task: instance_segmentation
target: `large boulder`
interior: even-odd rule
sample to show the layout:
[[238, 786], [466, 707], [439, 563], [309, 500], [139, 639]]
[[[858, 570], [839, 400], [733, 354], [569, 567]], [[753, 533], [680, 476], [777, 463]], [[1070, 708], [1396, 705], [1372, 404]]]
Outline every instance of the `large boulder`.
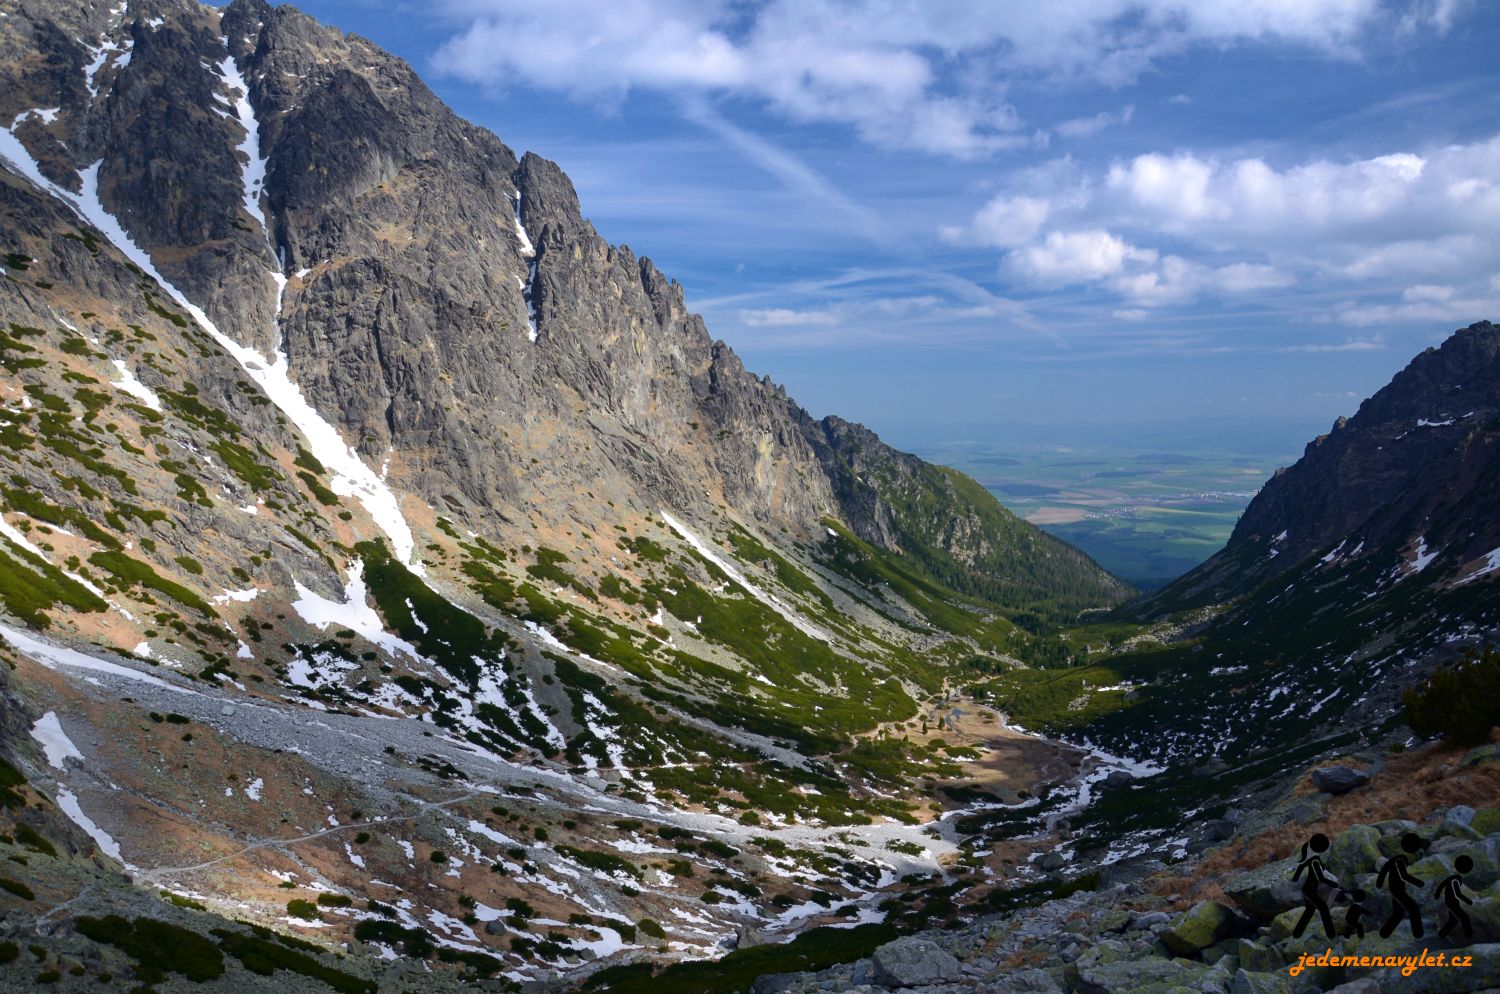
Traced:
[[1285, 971], [1267, 972], [1254, 972], [1238, 969], [1229, 987], [1230, 994], [1291, 994], [1302, 989]]
[[1244, 921], [1228, 907], [1213, 901], [1202, 901], [1173, 921], [1171, 925], [1160, 933], [1159, 937], [1163, 944], [1173, 952], [1183, 956], [1194, 956], [1223, 939], [1230, 938], [1243, 929]]
[[1342, 795], [1368, 783], [1370, 778], [1368, 773], [1343, 765], [1315, 768], [1311, 774], [1312, 783], [1320, 791], [1334, 795]]
[[956, 958], [929, 940], [907, 936], [877, 948], [872, 955], [873, 979], [875, 983], [888, 988], [921, 987], [956, 980], [961, 976], [960, 964]]
[[[1472, 906], [1465, 906], [1465, 911], [1469, 916], [1473, 930], [1473, 941], [1484, 943], [1500, 942], [1500, 884], [1478, 895], [1472, 895], [1475, 902]], [[1439, 921], [1446, 921], [1447, 912], [1445, 908], [1440, 914]], [[1459, 941], [1464, 941], [1464, 937], [1458, 934]]]
[[1434, 852], [1411, 864], [1411, 874], [1433, 885], [1457, 870], [1455, 864], [1458, 856], [1467, 855], [1473, 860], [1473, 869], [1464, 875], [1464, 886], [1467, 891], [1483, 890], [1500, 880], [1500, 838], [1489, 838], [1455, 845], [1443, 845], [1440, 852]]
[[1326, 861], [1329, 871], [1347, 888], [1352, 888], [1352, 875], [1376, 872], [1383, 859], [1379, 844], [1382, 834], [1376, 829], [1367, 825], [1356, 825], [1333, 837]]
[[1299, 884], [1291, 880], [1297, 864], [1296, 858], [1288, 858], [1239, 875], [1224, 885], [1223, 890], [1241, 912], [1259, 921], [1269, 921], [1282, 912], [1299, 905], [1303, 902]]
[[1067, 861], [1065, 857], [1060, 853], [1054, 850], [1043, 854], [1038, 858], [1036, 862], [1039, 869], [1050, 872], [1061, 868], [1066, 865]]
[[751, 994], [785, 994], [800, 984], [804, 978], [803, 974], [793, 973], [775, 973], [760, 976], [752, 983], [750, 988]]
[[985, 989], [986, 994], [1062, 994], [1063, 989], [1054, 976], [1045, 970], [1034, 968], [1008, 972]]
[[1164, 994], [1193, 988], [1206, 970], [1202, 964], [1156, 957], [1148, 957], [1143, 959], [1124, 959], [1080, 969], [1074, 989], [1079, 994], [1117, 994], [1124, 991], [1133, 994]]
[[1484, 835], [1488, 835], [1500, 833], [1500, 807], [1489, 807], [1478, 810], [1470, 821], [1469, 826]]
[[1479, 944], [1465, 948], [1447, 951], [1449, 956], [1462, 954], [1471, 957], [1471, 965], [1463, 968], [1418, 968], [1405, 976], [1397, 969], [1383, 969], [1375, 972], [1381, 994], [1463, 994], [1500, 988], [1500, 944]]
[[1251, 972], [1272, 972], [1284, 968], [1284, 956], [1273, 946], [1269, 946], [1247, 939], [1238, 939], [1235, 952], [1236, 958], [1241, 967]]

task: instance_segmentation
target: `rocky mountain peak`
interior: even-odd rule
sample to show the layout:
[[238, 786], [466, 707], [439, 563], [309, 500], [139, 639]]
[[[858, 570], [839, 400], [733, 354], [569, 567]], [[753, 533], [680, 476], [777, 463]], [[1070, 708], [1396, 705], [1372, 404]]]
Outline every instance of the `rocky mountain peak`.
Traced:
[[1272, 578], [1307, 568], [1310, 559], [1323, 569], [1377, 561], [1400, 574], [1418, 562], [1425, 573], [1428, 553], [1437, 552], [1433, 570], [1459, 578], [1500, 543], [1492, 513], [1500, 508], [1500, 328], [1486, 320], [1456, 331], [1439, 346], [1425, 349], [1349, 417], [1338, 419], [1330, 433], [1312, 440], [1296, 465], [1278, 470], [1242, 515], [1225, 550], [1168, 588], [1168, 602], [1228, 600]]

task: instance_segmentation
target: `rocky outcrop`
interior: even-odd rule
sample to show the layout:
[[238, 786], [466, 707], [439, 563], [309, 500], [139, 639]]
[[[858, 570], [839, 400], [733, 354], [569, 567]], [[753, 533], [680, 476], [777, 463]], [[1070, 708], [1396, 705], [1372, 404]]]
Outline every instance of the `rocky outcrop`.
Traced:
[[1366, 772], [1341, 765], [1315, 768], [1310, 776], [1313, 785], [1323, 792], [1334, 795], [1340, 795], [1351, 791], [1368, 783], [1370, 778]]
[[1474, 571], [1500, 543], [1494, 524], [1500, 517], [1500, 327], [1485, 320], [1457, 331], [1439, 346], [1422, 351], [1386, 386], [1362, 403], [1353, 418], [1338, 418], [1329, 432], [1311, 441], [1297, 464], [1277, 471], [1247, 507], [1224, 550], [1143, 604], [1146, 613], [1224, 601], [1247, 593], [1271, 579], [1312, 568], [1329, 573], [1372, 563], [1408, 574], [1430, 570], [1458, 579]]
[[766, 534], [810, 541], [826, 515], [842, 519], [877, 547], [910, 555], [941, 581], [1015, 609], [1054, 599], [1072, 609], [1116, 602], [1126, 591], [1083, 555], [1006, 514], [984, 490], [888, 448], [869, 432], [835, 419], [814, 423], [779, 387], [755, 375], [686, 308], [682, 288], [627, 247], [607, 244], [583, 216], [576, 192], [560, 166], [532, 153], [521, 156], [448, 110], [404, 62], [284, 5], [237, 0], [221, 11], [182, 0], [153, 0], [123, 9], [37, 0], [0, 25], [0, 49], [9, 53], [0, 117], [56, 107], [56, 114], [28, 116], [14, 132], [51, 180], [79, 190], [81, 173], [97, 176], [97, 197], [164, 276], [232, 338], [269, 356], [279, 348], [303, 393], [395, 488], [486, 534], [522, 545], [571, 523], [649, 517], [665, 506], [700, 522], [730, 511]]
[[[1422, 820], [1353, 825], [1335, 834], [1325, 863], [1346, 891], [1333, 897], [1337, 936], [1327, 937], [1316, 920], [1301, 938], [1290, 935], [1304, 908], [1298, 885], [1290, 880], [1295, 856], [1232, 879], [1208, 878], [1230, 895], [1238, 910], [1208, 899], [1176, 912], [1160, 910], [1162, 886], [1184, 878], [1204, 878], [1204, 869], [1192, 862], [1128, 883], [1108, 884], [997, 916], [989, 916], [942, 931], [917, 933], [877, 948], [869, 958], [814, 973], [778, 975], [768, 990], [789, 994], [834, 990], [878, 994], [892, 988], [939, 994], [1170, 992], [1397, 994], [1420, 991], [1476, 992], [1492, 989], [1500, 975], [1500, 834], [1481, 834], [1462, 823], [1473, 811], [1436, 810], [1416, 813]], [[1390, 900], [1375, 886], [1376, 858], [1413, 830], [1430, 842], [1429, 855], [1413, 863], [1410, 872], [1427, 886], [1419, 896], [1429, 933], [1418, 940], [1402, 929], [1386, 940], [1377, 934]], [[1469, 909], [1474, 936], [1432, 934], [1448, 914], [1434, 899], [1433, 886], [1450, 874], [1461, 855], [1473, 862], [1462, 884], [1475, 903]], [[1316, 965], [1316, 958], [1330, 951], [1337, 956], [1418, 957], [1425, 953], [1472, 957], [1472, 966], [1463, 969], [1418, 968]], [[1363, 891], [1365, 936], [1342, 934], [1353, 890]], [[892, 978], [882, 963], [926, 963], [909, 978]], [[932, 980], [941, 951], [954, 959], [954, 975]], [[1500, 830], [1500, 808], [1477, 812], [1480, 824]], [[1272, 832], [1276, 809], [1261, 814]]]

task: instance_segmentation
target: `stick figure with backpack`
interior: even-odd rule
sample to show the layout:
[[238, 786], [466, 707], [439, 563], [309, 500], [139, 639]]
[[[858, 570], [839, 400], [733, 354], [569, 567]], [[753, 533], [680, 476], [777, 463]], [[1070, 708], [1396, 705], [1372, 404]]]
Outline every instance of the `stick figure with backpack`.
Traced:
[[1445, 878], [1438, 886], [1436, 894], [1441, 897], [1449, 912], [1449, 918], [1439, 931], [1440, 936], [1446, 938], [1455, 927], [1461, 924], [1467, 938], [1473, 939], [1472, 925], [1468, 915], [1460, 906], [1460, 902], [1471, 905], [1475, 902], [1461, 891], [1462, 876], [1471, 871], [1474, 865], [1471, 857], [1466, 854], [1457, 857], [1454, 864], [1456, 872]]
[[[1291, 880], [1296, 881], [1306, 871], [1307, 875], [1302, 886], [1302, 893], [1306, 901], [1306, 907], [1292, 933], [1294, 937], [1301, 937], [1315, 914], [1319, 915], [1327, 937], [1332, 940], [1337, 935], [1329, 906], [1320, 894], [1320, 887], [1338, 887], [1338, 881], [1327, 873], [1319, 857], [1328, 850], [1330, 843], [1328, 837], [1322, 833], [1318, 833], [1302, 846], [1300, 860]], [[1315, 855], [1308, 857], [1309, 847]]]
[[1378, 873], [1376, 887], [1386, 887], [1392, 899], [1393, 907], [1390, 915], [1380, 929], [1380, 936], [1385, 939], [1392, 934], [1404, 917], [1410, 919], [1413, 938], [1421, 938], [1424, 933], [1419, 906], [1405, 890], [1405, 884], [1409, 883], [1421, 890], [1425, 885], [1407, 872], [1408, 858], [1424, 846], [1424, 841], [1417, 834], [1408, 832], [1402, 838], [1401, 847], [1403, 852], [1387, 860]]

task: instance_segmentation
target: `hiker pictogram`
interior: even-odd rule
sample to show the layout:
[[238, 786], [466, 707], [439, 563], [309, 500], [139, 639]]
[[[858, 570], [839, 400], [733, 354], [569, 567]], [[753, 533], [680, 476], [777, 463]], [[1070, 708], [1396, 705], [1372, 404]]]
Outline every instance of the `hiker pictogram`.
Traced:
[[1464, 894], [1461, 886], [1463, 875], [1471, 871], [1474, 865], [1471, 857], [1465, 854], [1457, 857], [1454, 865], [1457, 872], [1446, 877], [1438, 886], [1436, 893], [1442, 900], [1449, 912], [1449, 919], [1439, 930], [1439, 935], [1446, 938], [1456, 925], [1462, 925], [1466, 938], [1472, 939], [1473, 935], [1471, 920], [1460, 904], [1474, 904], [1473, 900]]
[[[1294, 882], [1306, 872], [1302, 887], [1302, 893], [1306, 901], [1305, 911], [1293, 930], [1293, 937], [1301, 937], [1315, 914], [1320, 917], [1325, 933], [1331, 939], [1337, 935], [1329, 907], [1319, 891], [1326, 887], [1338, 887], [1338, 881], [1326, 872], [1320, 857], [1328, 850], [1330, 843], [1328, 837], [1322, 833], [1316, 833], [1302, 848], [1300, 861], [1292, 877]], [[1310, 848], [1315, 855], [1307, 855]]]
[[1380, 936], [1385, 939], [1392, 934], [1404, 918], [1409, 920], [1413, 938], [1421, 938], [1424, 933], [1419, 907], [1414, 899], [1407, 893], [1405, 885], [1410, 883], [1420, 890], [1426, 885], [1407, 872], [1409, 858], [1426, 845], [1423, 839], [1414, 833], [1406, 833], [1402, 839], [1401, 845], [1403, 852], [1387, 860], [1379, 872], [1375, 885], [1386, 888], [1392, 899], [1393, 907], [1390, 915], [1380, 929]]

